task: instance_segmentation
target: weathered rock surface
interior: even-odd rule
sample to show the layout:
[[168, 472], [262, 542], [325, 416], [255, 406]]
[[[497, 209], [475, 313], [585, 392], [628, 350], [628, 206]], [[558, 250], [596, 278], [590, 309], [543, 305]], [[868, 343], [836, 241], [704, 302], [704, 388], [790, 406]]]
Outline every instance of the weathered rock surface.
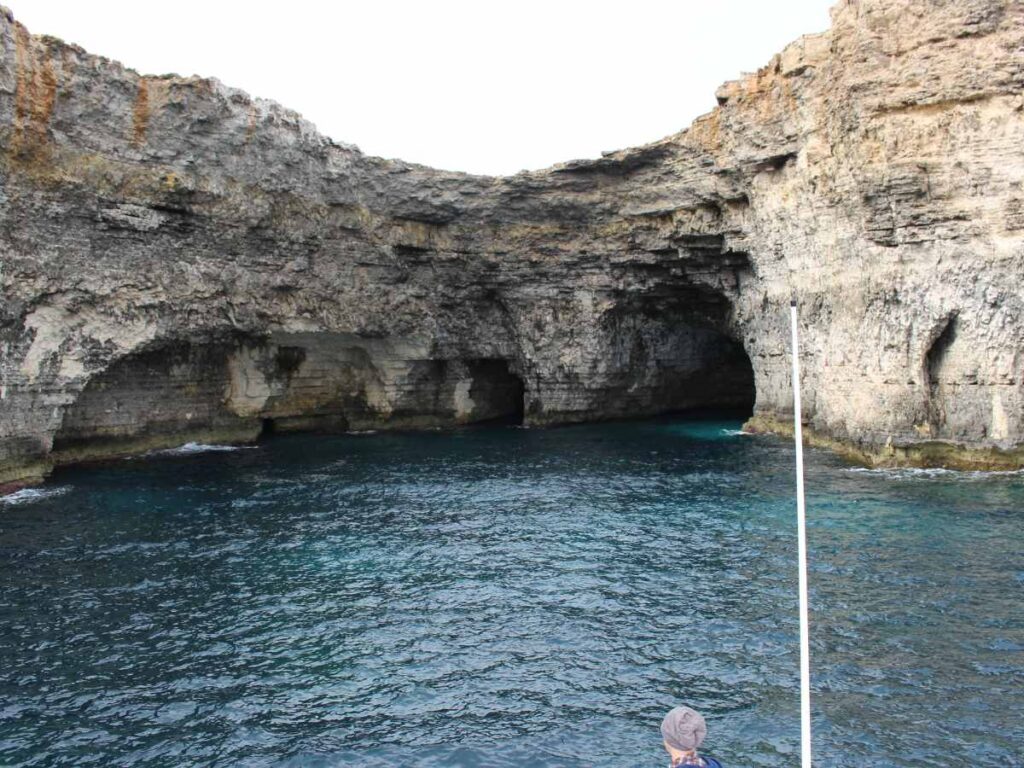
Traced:
[[758, 72], [719, 89], [719, 107], [679, 134], [649, 145], [506, 178], [475, 177], [373, 158], [322, 137], [295, 113], [206, 79], [144, 76], [55, 39], [32, 36], [5, 11], [0, 27], [0, 484], [32, 481], [57, 463], [200, 439], [252, 439], [263, 430], [439, 426], [508, 416], [538, 425], [709, 406], [752, 407], [754, 428], [784, 430], [789, 407], [787, 306], [793, 293], [801, 301], [805, 414], [812, 437], [867, 461], [1019, 467], [1024, 452], [1024, 3], [995, 0], [848, 0], [835, 7], [830, 31], [800, 39]]

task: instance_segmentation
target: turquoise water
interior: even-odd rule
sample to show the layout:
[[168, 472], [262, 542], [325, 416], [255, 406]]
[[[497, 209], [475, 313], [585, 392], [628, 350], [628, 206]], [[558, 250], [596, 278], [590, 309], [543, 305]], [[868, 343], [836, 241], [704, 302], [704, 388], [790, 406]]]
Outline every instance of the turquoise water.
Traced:
[[[711, 729], [705, 747], [729, 766], [792, 766], [798, 763], [797, 623], [792, 448], [785, 440], [737, 435], [738, 422], [675, 420], [532, 430], [496, 427], [448, 433], [278, 437], [250, 450], [185, 452], [59, 472], [45, 488], [0, 503], [0, 765], [565, 766], [664, 766], [657, 725], [667, 708], [684, 701], [705, 712]], [[975, 766], [1024, 766], [1024, 476], [852, 471], [830, 455], [811, 451], [808, 456], [816, 752], [819, 766], [956, 764], [971, 754]]]

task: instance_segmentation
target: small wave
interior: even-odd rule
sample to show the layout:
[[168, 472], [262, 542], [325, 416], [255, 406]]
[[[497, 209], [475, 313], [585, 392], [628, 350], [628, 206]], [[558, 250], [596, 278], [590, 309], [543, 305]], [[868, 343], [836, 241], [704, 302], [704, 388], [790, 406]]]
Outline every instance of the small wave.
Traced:
[[365, 430], [350, 430], [345, 433], [351, 435], [370, 435], [377, 434], [378, 430], [372, 429]]
[[959, 470], [944, 468], [917, 468], [913, 467], [893, 468], [885, 468], [852, 467], [844, 469], [848, 473], [863, 474], [897, 480], [938, 478], [953, 479], [983, 479], [995, 477], [1024, 477], [1024, 469], [1012, 470], [993, 470], [989, 471], [975, 470]]
[[728, 436], [751, 436], [756, 433], [746, 431], [742, 429], [722, 429], [721, 433]]
[[5, 496], [0, 496], [0, 504], [22, 504], [62, 495], [71, 489], [67, 486], [59, 486], [51, 488], [25, 488]]
[[714, 471], [713, 470], [692, 472], [676, 476], [678, 479], [689, 483], [693, 482], [702, 483], [732, 483], [738, 481], [739, 477], [735, 474], [730, 472]]
[[229, 452], [254, 448], [257, 446], [242, 446], [211, 444], [206, 444], [190, 442], [174, 448], [153, 451], [146, 455], [188, 455], [209, 452]]

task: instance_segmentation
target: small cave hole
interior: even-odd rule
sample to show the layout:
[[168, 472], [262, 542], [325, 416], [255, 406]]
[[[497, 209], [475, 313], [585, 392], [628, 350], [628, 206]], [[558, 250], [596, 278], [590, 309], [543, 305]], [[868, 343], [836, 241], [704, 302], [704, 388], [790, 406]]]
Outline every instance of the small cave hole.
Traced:
[[928, 390], [928, 419], [934, 431], [940, 429], [945, 420], [945, 406], [942, 388], [945, 373], [944, 369], [947, 361], [949, 351], [957, 337], [958, 327], [958, 317], [954, 314], [947, 318], [941, 331], [927, 350], [925, 357], [925, 371]]
[[277, 348], [275, 356], [275, 363], [279, 371], [287, 376], [291, 376], [299, 369], [306, 358], [306, 351], [303, 347], [293, 346], [281, 346]]
[[957, 315], [952, 315], [945, 322], [944, 326], [927, 351], [925, 361], [930, 391], [933, 395], [937, 394], [941, 381], [943, 365], [946, 359], [948, 351], [956, 339], [957, 333]]
[[479, 359], [468, 362], [472, 377], [472, 384], [470, 388], [469, 395], [473, 402], [473, 421], [520, 425], [524, 422], [525, 387], [521, 378], [510, 370], [508, 361], [503, 359]]

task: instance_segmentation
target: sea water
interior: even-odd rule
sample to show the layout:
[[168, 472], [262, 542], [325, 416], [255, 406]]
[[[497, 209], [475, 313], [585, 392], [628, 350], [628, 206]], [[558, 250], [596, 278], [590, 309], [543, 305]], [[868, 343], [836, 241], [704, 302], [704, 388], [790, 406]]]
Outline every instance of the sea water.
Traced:
[[[742, 435], [737, 421], [705, 419], [618, 423], [543, 430], [496, 427], [437, 433], [275, 437], [253, 449], [208, 450], [197, 444], [166, 454], [58, 472], [47, 485], [0, 501], [0, 765], [264, 766], [664, 766], [658, 723], [669, 708], [684, 701], [704, 713], [710, 726], [705, 748], [729, 766], [795, 766], [799, 758], [797, 571], [792, 445], [781, 439]], [[1024, 760], [1024, 475], [854, 470], [826, 453], [807, 454], [815, 749], [818, 766], [1020, 766]]]

